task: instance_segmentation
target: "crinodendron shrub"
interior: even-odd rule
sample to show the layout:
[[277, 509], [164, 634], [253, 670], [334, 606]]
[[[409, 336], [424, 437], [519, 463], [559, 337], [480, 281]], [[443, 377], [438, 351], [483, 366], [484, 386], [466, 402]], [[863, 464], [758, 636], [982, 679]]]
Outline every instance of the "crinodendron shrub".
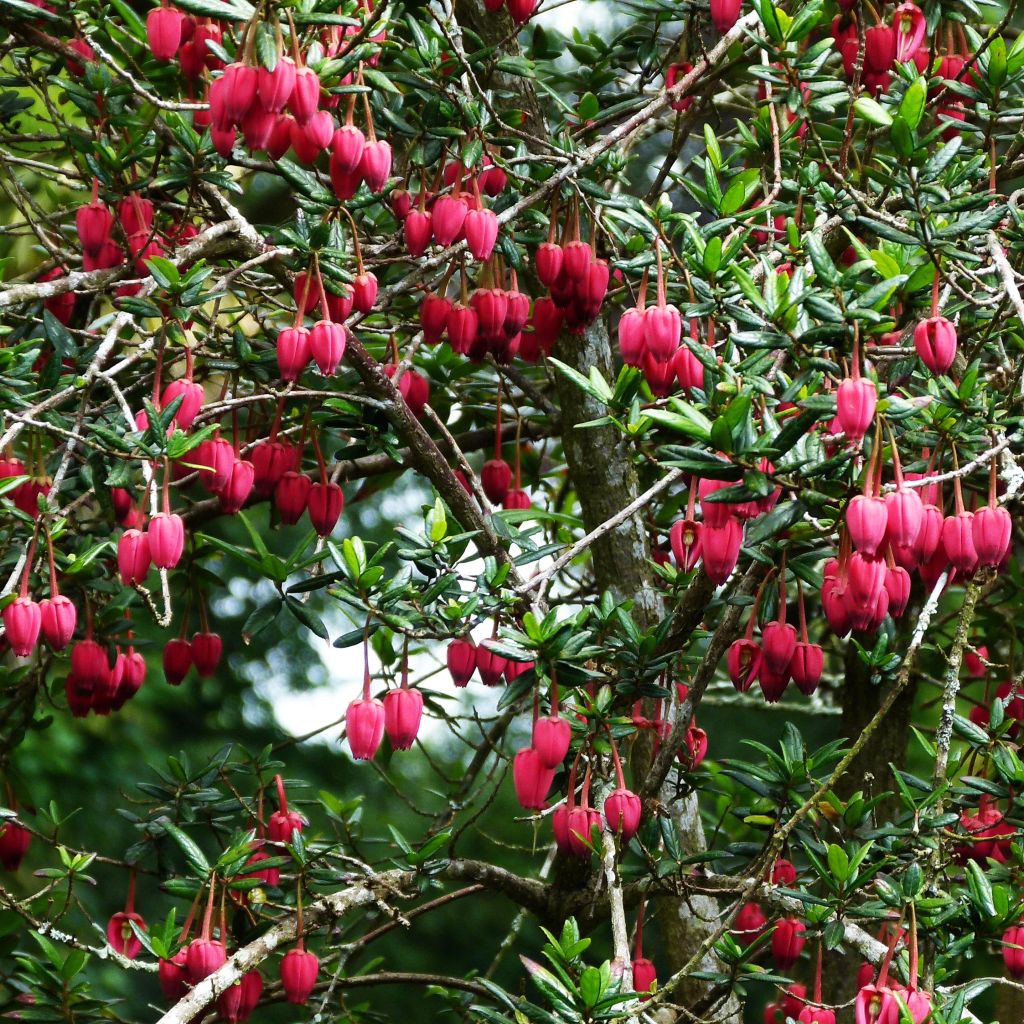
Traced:
[[521, 1024], [633, 1021], [907, 1024], [1024, 1020], [1024, 807], [1021, 538], [1024, 242], [1018, 187], [1024, 175], [1024, 14], [1015, 0], [568, 2], [477, 0], [0, 0], [0, 255], [0, 582], [2, 586], [0, 993], [6, 1017], [29, 1022], [425, 1019]]

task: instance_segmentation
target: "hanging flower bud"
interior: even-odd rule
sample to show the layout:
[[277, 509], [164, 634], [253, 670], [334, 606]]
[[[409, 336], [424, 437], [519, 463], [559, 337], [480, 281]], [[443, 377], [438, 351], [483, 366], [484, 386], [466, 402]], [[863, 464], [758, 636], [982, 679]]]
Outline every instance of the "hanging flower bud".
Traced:
[[383, 703], [379, 699], [371, 697], [352, 701], [346, 710], [346, 731], [352, 756], [358, 760], [372, 760], [382, 741], [385, 723], [385, 712]]
[[605, 818], [611, 831], [621, 837], [623, 843], [629, 843], [638, 831], [642, 815], [642, 804], [639, 796], [626, 788], [621, 787], [612, 791], [605, 800], [604, 807]]
[[420, 305], [420, 323], [424, 336], [424, 342], [429, 345], [439, 344], [447, 327], [449, 315], [453, 306], [446, 297], [430, 293], [425, 296]]
[[296, 68], [292, 89], [287, 105], [298, 124], [304, 124], [310, 120], [319, 107], [321, 88], [320, 80], [314, 71], [308, 67]]
[[286, 381], [296, 381], [309, 362], [311, 357], [309, 333], [303, 326], [283, 329], [278, 335], [276, 343], [277, 361], [282, 379]]
[[296, 463], [296, 453], [293, 446], [277, 441], [265, 441], [258, 444], [251, 450], [250, 457], [254, 470], [254, 480], [253, 489], [256, 494], [264, 497], [272, 494], [283, 475], [294, 468]]
[[486, 462], [482, 468], [480, 476], [481, 487], [492, 504], [500, 504], [507, 494], [512, 482], [512, 469], [507, 462], [500, 458], [495, 458]]
[[188, 990], [188, 978], [186, 968], [187, 949], [183, 948], [176, 953], [171, 959], [161, 959], [158, 968], [159, 981], [165, 1000], [174, 1003], [181, 999]]
[[885, 589], [888, 596], [888, 612], [894, 619], [901, 617], [905, 610], [909, 601], [911, 586], [910, 574], [903, 568], [899, 566], [892, 566], [887, 568], [885, 582]]
[[418, 257], [423, 255], [430, 243], [433, 236], [433, 226], [431, 212], [424, 210], [415, 209], [410, 211], [404, 221], [404, 234], [406, 247], [411, 256]]
[[211, 493], [218, 494], [226, 487], [229, 482], [234, 462], [234, 451], [232, 445], [225, 438], [215, 437], [203, 441], [186, 457], [190, 464], [197, 467], [200, 480]]
[[486, 209], [469, 210], [466, 216], [463, 227], [468, 248], [473, 257], [477, 260], [483, 262], [489, 259], [493, 253], [497, 238], [499, 226], [496, 214], [492, 210]]
[[58, 594], [44, 600], [39, 604], [41, 632], [47, 642], [54, 651], [61, 651], [68, 645], [74, 633], [77, 621], [77, 609], [73, 602], [65, 596]]
[[964, 510], [945, 518], [942, 529], [942, 544], [949, 562], [962, 574], [971, 575], [977, 567], [979, 560], [973, 539], [974, 513]]
[[315, 482], [311, 485], [307, 499], [307, 508], [311, 522], [318, 535], [325, 537], [330, 536], [340, 517], [344, 506], [344, 494], [339, 484]]
[[724, 526], [714, 527], [705, 524], [701, 534], [702, 555], [705, 573], [714, 584], [720, 585], [726, 582], [737, 564], [743, 537], [743, 528], [736, 518], [730, 517]]
[[411, 748], [418, 734], [423, 710], [423, 695], [418, 689], [402, 687], [388, 691], [383, 701], [385, 730], [392, 747], [397, 750], [407, 750]]
[[545, 768], [556, 769], [562, 764], [568, 752], [571, 741], [571, 728], [567, 720], [554, 714], [538, 718], [533, 724], [532, 746], [540, 762]]
[[165, 409], [180, 396], [181, 402], [173, 418], [173, 422], [183, 431], [187, 431], [191, 426], [203, 405], [205, 394], [201, 385], [190, 379], [177, 379], [168, 384], [163, 393], [161, 400], [161, 408]]
[[155, 59], [163, 61], [170, 61], [176, 56], [182, 42], [183, 24], [186, 16], [177, 9], [167, 6], [161, 6], [151, 10], [147, 16], [146, 23], [147, 42]]
[[775, 964], [781, 971], [786, 971], [793, 967], [798, 959], [805, 943], [805, 925], [796, 918], [783, 918], [776, 923], [771, 940], [771, 952]]
[[173, 569], [178, 563], [183, 552], [185, 536], [184, 522], [179, 515], [172, 513], [158, 513], [151, 517], [147, 526], [147, 534], [150, 557], [154, 565], [160, 569]]
[[260, 103], [265, 111], [275, 114], [282, 112], [288, 104], [295, 86], [296, 68], [291, 58], [284, 56], [279, 57], [273, 70], [261, 66], [258, 70], [258, 79], [257, 90]]
[[873, 497], [866, 494], [859, 494], [852, 499], [846, 509], [845, 520], [854, 547], [867, 557], [876, 557], [885, 539], [888, 522], [888, 514], [886, 502], [880, 497]]
[[865, 557], [856, 551], [847, 562], [848, 590], [850, 597], [856, 604], [868, 607], [874, 606], [880, 593], [884, 587], [886, 567], [884, 561]]
[[448, 645], [446, 655], [447, 666], [456, 687], [466, 687], [477, 666], [477, 647], [469, 635], [464, 638], [451, 640]]
[[468, 211], [467, 202], [459, 195], [441, 195], [435, 202], [431, 210], [433, 232], [436, 240], [440, 245], [447, 247], [461, 237], [463, 227]]
[[837, 417], [843, 432], [850, 441], [861, 442], [873, 420], [877, 403], [877, 391], [873, 382], [865, 378], [844, 378], [837, 391]]
[[20, 596], [4, 608], [2, 614], [7, 640], [14, 654], [19, 657], [26, 657], [31, 654], [37, 643], [41, 627], [41, 613], [40, 606], [28, 596]]
[[723, 34], [729, 31], [738, 20], [741, 6], [742, 0], [710, 0], [710, 14], [712, 22], [717, 31]]
[[631, 966], [633, 978], [633, 991], [643, 994], [648, 995], [656, 988], [657, 982], [656, 968], [652, 961], [644, 957], [632, 960]]
[[1012, 978], [1019, 980], [1024, 977], [1024, 926], [1018, 924], [1010, 927], [1002, 935], [1002, 955], [1007, 971]]
[[732, 935], [741, 943], [748, 944], [761, 935], [767, 924], [767, 918], [759, 904], [755, 903], [746, 903], [740, 908], [733, 922]]
[[93, 255], [98, 255], [110, 239], [114, 222], [113, 213], [100, 201], [96, 199], [79, 208], [76, 213], [76, 227], [83, 250]]
[[221, 659], [223, 648], [222, 638], [215, 633], [204, 631], [193, 635], [190, 647], [192, 661], [199, 675], [203, 677], [210, 677], [216, 672]]
[[179, 685], [184, 679], [192, 665], [193, 661], [191, 644], [185, 638], [172, 638], [165, 643], [162, 658], [163, 668], [166, 680], [171, 685]]
[[900, 486], [897, 490], [886, 495], [884, 500], [887, 512], [887, 536], [891, 545], [902, 547], [911, 547], [915, 542], [921, 530], [924, 506], [918, 490]]
[[590, 859], [594, 847], [599, 846], [600, 840], [599, 836], [601, 825], [601, 820], [599, 812], [592, 808], [578, 805], [569, 811], [567, 820], [569, 853], [581, 859]]
[[318, 958], [312, 952], [297, 948], [293, 948], [286, 953], [281, 962], [281, 977], [282, 987], [289, 1003], [301, 1005], [307, 1002], [315, 986], [319, 968]]
[[188, 978], [192, 985], [196, 985], [217, 970], [226, 963], [227, 955], [224, 944], [220, 941], [209, 938], [197, 938], [190, 943], [187, 949], [185, 965]]
[[1012, 520], [1010, 514], [1006, 509], [994, 504], [990, 504], [977, 510], [974, 514], [972, 528], [972, 538], [977, 557], [980, 565], [996, 567], [1002, 564], [1010, 548], [1012, 528]]
[[796, 647], [797, 640], [795, 627], [783, 621], [773, 621], [766, 624], [762, 630], [762, 640], [763, 664], [772, 672], [776, 674], [786, 673]]
[[557, 281], [563, 268], [563, 249], [559, 244], [552, 242], [543, 242], [538, 248], [535, 258], [537, 277], [544, 286], [549, 287]]
[[352, 284], [353, 306], [358, 312], [366, 314], [372, 310], [377, 298], [378, 290], [378, 283], [376, 277], [371, 273], [365, 273], [356, 277]]
[[347, 339], [345, 327], [341, 324], [323, 320], [315, 323], [309, 334], [309, 345], [311, 356], [323, 376], [331, 376], [335, 374], [344, 355]]
[[946, 317], [934, 316], [917, 323], [914, 332], [914, 344], [918, 355], [922, 362], [931, 373], [936, 375], [945, 374], [953, 364], [957, 350], [957, 336], [955, 326]]
[[835, 1012], [830, 1008], [805, 1005], [800, 1011], [796, 1019], [801, 1024], [836, 1024]]
[[283, 474], [274, 491], [274, 501], [282, 522], [286, 525], [293, 525], [297, 523], [307, 508], [308, 498], [312, 485], [312, 480], [307, 476], [295, 471], [288, 471]]
[[487, 686], [496, 686], [501, 685], [507, 662], [505, 658], [489, 647], [487, 641], [476, 648], [476, 666], [482, 682]]
[[342, 174], [351, 174], [357, 171], [360, 165], [366, 140], [362, 131], [353, 124], [345, 124], [335, 132], [332, 141], [331, 167]]
[[255, 469], [251, 461], [241, 459], [234, 459], [230, 474], [225, 486], [219, 491], [219, 500], [221, 511], [227, 514], [232, 515], [240, 511], [248, 500], [253, 490], [255, 474]]
[[515, 755], [513, 762], [513, 779], [516, 796], [521, 806], [528, 810], [542, 810], [545, 806], [547, 796], [554, 778], [554, 770], [544, 766], [536, 751], [531, 748], [524, 748]]
[[824, 665], [824, 654], [822, 648], [816, 644], [800, 641], [795, 646], [793, 656], [789, 664], [788, 669], [793, 682], [804, 695], [809, 696], [815, 692], [820, 682]]
[[896, 34], [892, 26], [882, 25], [876, 25], [865, 29], [865, 44], [864, 65], [867, 71], [877, 74], [882, 74], [890, 70], [895, 60], [897, 44]]
[[[371, 192], [380, 192], [390, 177], [392, 164], [392, 152], [389, 143], [383, 140], [378, 140], [374, 142], [367, 141], [364, 146], [359, 166], [359, 170]], [[435, 235], [440, 242], [436, 222], [434, 227]]]
[[223, 115], [229, 123], [237, 125], [241, 123], [256, 100], [258, 77], [256, 68], [236, 61], [226, 67], [222, 79], [223, 83]]

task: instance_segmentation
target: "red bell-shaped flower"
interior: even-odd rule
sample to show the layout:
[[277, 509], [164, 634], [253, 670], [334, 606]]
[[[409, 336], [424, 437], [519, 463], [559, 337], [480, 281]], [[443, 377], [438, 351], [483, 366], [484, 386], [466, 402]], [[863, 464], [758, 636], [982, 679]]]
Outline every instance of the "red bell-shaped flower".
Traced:
[[885, 590], [888, 596], [888, 612], [894, 619], [902, 616], [908, 604], [911, 590], [911, 579], [909, 573], [902, 566], [892, 566], [887, 568], [885, 582]]
[[370, 312], [376, 302], [378, 291], [378, 283], [375, 275], [368, 272], [357, 276], [352, 283], [353, 306], [357, 311], [365, 314]]
[[84, 252], [97, 256], [110, 240], [114, 222], [113, 214], [105, 204], [96, 199], [82, 206], [76, 212], [76, 228]]
[[310, 361], [311, 355], [309, 332], [303, 327], [284, 328], [279, 334], [276, 343], [277, 360], [282, 379], [286, 381], [293, 381], [297, 380]]
[[283, 474], [274, 491], [274, 501], [282, 522], [287, 525], [293, 525], [299, 521], [307, 507], [308, 497], [312, 487], [312, 480], [307, 476], [295, 471], [288, 471]]
[[555, 769], [561, 765], [567, 755], [571, 741], [571, 728], [569, 722], [556, 714], [540, 717], [534, 722], [532, 736], [532, 746], [542, 765], [546, 768]]
[[589, 859], [592, 854], [592, 848], [600, 846], [600, 838], [601, 820], [599, 812], [592, 808], [580, 806], [576, 806], [569, 811], [567, 819], [568, 833], [568, 848], [570, 854], [582, 859]]
[[844, 378], [837, 390], [837, 418], [844, 434], [852, 441], [858, 442], [862, 440], [873, 421], [877, 403], [877, 391], [873, 382], [865, 378]]
[[494, 504], [500, 504], [504, 499], [512, 483], [512, 469], [507, 462], [500, 458], [494, 458], [486, 462], [482, 468], [480, 478], [481, 486], [489, 500]]
[[702, 554], [702, 524], [688, 518], [674, 522], [669, 537], [673, 556], [679, 569], [685, 571], [690, 571], [695, 567]]
[[477, 209], [468, 211], [464, 222], [463, 229], [469, 251], [476, 260], [483, 262], [489, 259], [493, 253], [497, 238], [499, 227], [497, 216], [491, 209]]
[[771, 621], [762, 628], [762, 647], [764, 664], [772, 673], [779, 674], [786, 673], [796, 647], [797, 638], [795, 626], [781, 621]]
[[392, 747], [397, 750], [406, 750], [411, 748], [418, 734], [423, 712], [423, 695], [418, 689], [402, 687], [388, 691], [383, 701], [385, 730]]
[[199, 675], [203, 677], [210, 677], [215, 673], [220, 663], [223, 649], [223, 642], [218, 634], [207, 631], [202, 631], [193, 635], [190, 646], [192, 661]]
[[656, 987], [657, 981], [656, 968], [652, 961], [644, 957], [633, 959], [631, 964], [633, 979], [633, 991], [647, 995]]
[[158, 513], [151, 517], [147, 527], [147, 534], [150, 556], [153, 563], [158, 569], [172, 569], [178, 564], [184, 548], [185, 532], [183, 519], [175, 513]]
[[942, 544], [949, 562], [961, 573], [969, 575], [975, 571], [979, 561], [973, 538], [974, 513], [965, 510], [945, 518], [942, 529]]
[[349, 705], [346, 712], [346, 730], [350, 749], [354, 758], [358, 760], [370, 760], [375, 756], [383, 737], [385, 722], [385, 710], [382, 702], [375, 698], [353, 700]]
[[920, 532], [924, 514], [924, 506], [918, 490], [900, 486], [896, 491], [888, 493], [884, 499], [887, 512], [887, 538], [894, 547], [911, 547], [915, 542]]
[[883, 560], [866, 557], [859, 552], [855, 552], [847, 562], [848, 598], [858, 605], [873, 608], [884, 587], [886, 570], [886, 565]]
[[257, 92], [260, 104], [265, 111], [275, 114], [282, 112], [288, 104], [295, 86], [296, 66], [290, 57], [282, 56], [277, 61], [275, 66], [272, 70], [262, 66], [258, 69]]
[[162, 656], [162, 665], [167, 682], [172, 685], [179, 685], [184, 679], [192, 665], [192, 650], [191, 645], [185, 638], [172, 638], [166, 642]]
[[789, 673], [793, 682], [804, 695], [809, 696], [815, 692], [820, 682], [824, 665], [824, 654], [822, 648], [816, 644], [801, 641], [796, 643], [793, 655], [789, 665]]
[[161, 407], [165, 409], [180, 396], [181, 402], [173, 418], [174, 423], [182, 430], [188, 430], [202, 408], [205, 396], [202, 386], [193, 380], [182, 378], [173, 381], [165, 388], [161, 400]]
[[248, 500], [253, 489], [255, 476], [255, 468], [252, 462], [242, 459], [234, 459], [232, 465], [230, 474], [225, 486], [219, 491], [219, 502], [221, 510], [227, 514], [235, 514], [241, 510]]
[[742, 0], [710, 0], [710, 14], [712, 22], [718, 32], [724, 34], [735, 25], [739, 17]]
[[416, 257], [422, 256], [430, 243], [433, 236], [432, 216], [429, 211], [416, 209], [410, 211], [404, 221], [404, 234], [406, 247], [410, 255]]
[[753, 639], [739, 638], [730, 645], [727, 654], [727, 666], [730, 678], [736, 690], [741, 693], [746, 692], [757, 678], [762, 666], [762, 650]]
[[737, 563], [743, 538], [743, 527], [735, 517], [730, 517], [724, 526], [714, 527], [705, 524], [701, 534], [702, 554], [704, 570], [711, 581], [717, 585], [723, 584], [730, 576]]
[[151, 52], [157, 60], [170, 61], [177, 55], [182, 39], [185, 16], [181, 11], [166, 5], [152, 9], [147, 15], [146, 24], [147, 39]]
[[781, 970], [786, 971], [793, 967], [797, 961], [805, 943], [805, 924], [796, 918], [783, 918], [776, 923], [771, 940], [771, 948], [772, 956], [776, 966]]
[[77, 620], [77, 609], [73, 602], [65, 596], [58, 594], [40, 602], [40, 622], [42, 635], [53, 650], [60, 651], [66, 647], [73, 636]]
[[315, 72], [306, 66], [296, 70], [293, 86], [287, 105], [298, 124], [304, 124], [310, 120], [316, 112], [319, 106], [321, 90], [321, 83]]
[[642, 816], [642, 802], [638, 795], [622, 786], [610, 792], [604, 803], [604, 815], [611, 831], [621, 836], [623, 842], [628, 843], [637, 834]]
[[559, 244], [552, 242], [543, 242], [538, 248], [535, 258], [535, 265], [538, 278], [543, 285], [549, 287], [556, 282], [563, 268], [563, 249]]
[[482, 682], [487, 686], [496, 686], [501, 685], [503, 676], [507, 663], [506, 659], [488, 646], [486, 641], [476, 648], [476, 666]]
[[0, 864], [5, 870], [13, 871], [19, 868], [30, 846], [32, 837], [30, 832], [18, 822], [7, 819], [0, 830]]
[[213, 973], [226, 963], [227, 953], [224, 944], [220, 941], [209, 938], [197, 938], [190, 943], [187, 949], [185, 966], [189, 981], [194, 986]]
[[914, 345], [920, 359], [930, 372], [937, 375], [946, 373], [952, 365], [957, 351], [957, 336], [955, 326], [946, 317], [936, 316], [920, 321], [916, 326], [914, 332]]
[[136, 529], [125, 530], [119, 540], [117, 558], [119, 574], [123, 585], [130, 586], [143, 583], [151, 564], [148, 535]]
[[1005, 931], [1002, 937], [1002, 955], [1007, 971], [1012, 978], [1019, 980], [1024, 978], [1024, 926], [1018, 924], [1012, 926]]
[[312, 952], [294, 947], [286, 953], [281, 962], [281, 981], [288, 1003], [301, 1005], [307, 1002], [315, 986], [319, 968], [318, 958]]
[[885, 539], [888, 522], [888, 510], [884, 499], [863, 494], [859, 494], [852, 499], [846, 509], [845, 519], [852, 543], [857, 550], [867, 557], [876, 557]]
[[554, 778], [554, 770], [544, 766], [536, 751], [531, 748], [524, 748], [515, 755], [513, 762], [513, 779], [516, 796], [521, 806], [528, 810], [542, 810], [545, 806], [547, 796]]
[[142, 931], [146, 931], [146, 922], [140, 914], [127, 910], [113, 914], [107, 924], [106, 932], [108, 944], [117, 952], [130, 960], [134, 960], [142, 949], [142, 943], [132, 927], [132, 922]]
[[250, 453], [250, 457], [254, 471], [253, 491], [258, 495], [266, 496], [272, 493], [285, 473], [295, 468], [296, 462], [296, 449], [291, 445], [276, 441], [264, 441], [254, 446]]
[[359, 128], [351, 124], [345, 124], [336, 131], [332, 140], [332, 149], [331, 166], [343, 174], [351, 174], [359, 168], [365, 143], [365, 136]]
[[972, 539], [979, 563], [984, 566], [998, 567], [1004, 560], [1009, 549], [1011, 541], [1012, 521], [1010, 514], [1005, 508], [991, 504], [978, 509], [974, 514], [972, 528]]
[[21, 596], [4, 608], [2, 614], [7, 640], [14, 654], [20, 657], [28, 657], [36, 646], [41, 628], [41, 608], [31, 597]]
[[477, 667], [477, 653], [478, 649], [470, 636], [455, 639], [449, 642], [446, 653], [447, 665], [455, 686], [460, 688], [467, 686], [469, 681]]
[[188, 949], [182, 948], [171, 959], [161, 959], [158, 966], [158, 978], [165, 999], [169, 1002], [176, 1002], [182, 998], [188, 990], [188, 978], [185, 965]]
[[[364, 145], [359, 167], [362, 176], [371, 192], [381, 192], [390, 175], [392, 164], [392, 152], [389, 143], [383, 140], [367, 141]], [[440, 241], [437, 231], [437, 226], [435, 222], [435, 236]]]
[[307, 507], [311, 523], [318, 534], [323, 537], [330, 536], [340, 517], [344, 506], [344, 495], [340, 486], [335, 483], [316, 482], [311, 485], [307, 499]]
[[228, 483], [235, 457], [232, 445], [225, 438], [216, 437], [205, 440], [198, 445], [194, 451], [185, 457], [188, 463], [198, 468], [198, 474], [201, 482], [211, 493], [218, 494]]
[[748, 944], [759, 936], [764, 930], [767, 925], [767, 917], [759, 904], [751, 902], [743, 905], [738, 912], [733, 922], [732, 933], [737, 940], [744, 944]]

